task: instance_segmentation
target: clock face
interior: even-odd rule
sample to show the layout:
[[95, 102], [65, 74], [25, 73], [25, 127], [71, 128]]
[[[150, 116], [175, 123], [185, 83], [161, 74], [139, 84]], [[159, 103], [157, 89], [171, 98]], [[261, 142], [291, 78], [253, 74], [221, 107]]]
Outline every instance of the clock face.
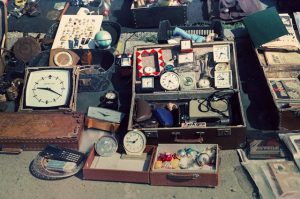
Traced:
[[111, 91], [106, 93], [105, 98], [111, 100], [116, 99], [117, 96], [115, 95], [117, 94]]
[[95, 149], [98, 155], [105, 157], [113, 156], [111, 155], [116, 152], [118, 147], [118, 143], [116, 139], [112, 136], [102, 136], [95, 144]]
[[217, 62], [229, 62], [230, 60], [230, 46], [228, 45], [214, 45], [213, 48], [213, 53], [214, 61]]
[[154, 77], [142, 77], [141, 82], [142, 80], [142, 88], [154, 88]]
[[135, 130], [131, 131], [129, 131], [124, 137], [123, 143], [124, 145], [125, 151], [126, 149], [127, 154], [132, 155], [141, 155], [143, 152], [146, 146], [146, 138], [144, 134], [141, 131]]
[[217, 65], [216, 63], [215, 70], [216, 71], [225, 71], [230, 70], [230, 65], [227, 63], [218, 63]]
[[210, 80], [207, 78], [203, 78], [199, 80], [198, 84], [199, 88], [210, 88]]
[[167, 72], [163, 74], [162, 74], [160, 78], [160, 85], [166, 90], [173, 91], [171, 90], [176, 90], [178, 89], [180, 85], [180, 81], [179, 77], [176, 73], [172, 72]]
[[195, 74], [196, 76], [195, 72], [184, 72], [179, 74], [180, 78], [180, 89], [183, 90], [190, 90], [195, 89], [196, 85], [196, 81]]
[[124, 114], [118, 111], [111, 110], [111, 109], [96, 107], [91, 107], [91, 105], [88, 109], [88, 111], [87, 116], [93, 118], [101, 120], [106, 121], [117, 123], [120, 123], [124, 116]]
[[181, 50], [185, 51], [186, 50], [192, 50], [192, 41], [190, 40], [181, 40], [180, 43]]
[[232, 85], [232, 74], [231, 70], [227, 71], [215, 71], [215, 87], [218, 88], [230, 88]]
[[73, 60], [71, 54], [68, 52], [60, 52], [56, 54], [55, 53], [54, 60], [55, 65], [60, 66], [72, 66], [73, 64]]
[[192, 52], [190, 53], [183, 53], [178, 55], [178, 64], [193, 63], [194, 61], [194, 53]]
[[150, 66], [148, 66], [144, 68], [144, 73], [151, 74], [155, 72], [155, 68]]
[[67, 105], [72, 89], [71, 79], [71, 75], [70, 70], [62, 70], [54, 69], [50, 70], [44, 69], [46, 70], [40, 70], [32, 71], [29, 73], [25, 89], [25, 105], [31, 107], [42, 108], [53, 107], [57, 107]]

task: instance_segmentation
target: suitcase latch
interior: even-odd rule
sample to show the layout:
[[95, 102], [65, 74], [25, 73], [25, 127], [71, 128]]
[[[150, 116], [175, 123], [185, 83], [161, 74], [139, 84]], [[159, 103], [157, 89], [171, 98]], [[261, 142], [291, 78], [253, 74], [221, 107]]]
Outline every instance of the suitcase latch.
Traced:
[[221, 129], [217, 129], [217, 135], [218, 137], [229, 136], [231, 135], [231, 129], [225, 128]]
[[156, 131], [144, 131], [145, 136], [148, 138], [158, 138], [158, 132]]

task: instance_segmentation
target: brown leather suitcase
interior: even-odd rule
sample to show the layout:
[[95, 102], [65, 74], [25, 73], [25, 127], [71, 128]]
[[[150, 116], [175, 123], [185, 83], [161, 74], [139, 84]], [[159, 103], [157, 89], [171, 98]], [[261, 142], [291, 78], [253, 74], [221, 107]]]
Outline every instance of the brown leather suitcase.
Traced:
[[181, 186], [204, 187], [216, 187], [219, 182], [219, 153], [218, 149], [215, 157], [216, 161], [214, 164], [213, 169], [209, 170], [205, 170], [200, 168], [196, 169], [162, 169], [158, 169], [154, 167], [156, 161], [161, 152], [160, 149], [166, 149], [170, 152], [174, 152], [180, 148], [197, 147], [218, 146], [214, 144], [207, 145], [205, 144], [197, 144], [193, 145], [187, 144], [163, 144], [156, 146], [147, 146], [144, 152], [148, 155], [147, 162], [143, 163], [143, 168], [137, 169], [134, 164], [126, 164], [122, 163], [122, 159], [116, 160], [114, 164], [112, 164], [109, 157], [102, 157], [102, 163], [93, 147], [89, 154], [83, 170], [83, 178], [87, 180], [113, 181], [120, 182], [128, 182], [148, 184], [159, 186]]
[[[134, 50], [133, 71], [133, 93], [129, 118], [128, 130], [138, 129], [144, 132], [147, 138], [148, 143], [154, 144], [156, 145], [160, 143], [215, 143], [219, 145], [221, 149], [233, 149], [243, 147], [245, 146], [246, 138], [246, 121], [240, 95], [240, 82], [238, 73], [235, 43], [233, 42], [211, 42], [207, 43], [193, 44], [194, 57], [200, 57], [207, 53], [213, 53], [213, 45], [228, 45], [230, 49], [230, 69], [232, 72], [232, 84], [231, 88], [217, 89], [212, 86], [210, 89], [177, 90], [171, 91], [166, 91], [159, 87], [159, 83], [155, 82], [155, 89], [150, 92], [145, 92], [142, 88], [142, 77], [143, 70], [141, 67], [150, 65], [146, 57], [154, 55], [153, 50], [158, 51], [158, 57], [162, 56], [165, 63], [167, 65], [167, 61], [172, 60], [174, 56], [178, 54], [180, 46], [178, 45], [165, 45], [143, 46], [136, 46]], [[188, 103], [192, 99], [202, 99], [218, 91], [226, 93], [233, 93], [230, 99], [231, 112], [231, 119], [229, 123], [225, 124], [205, 125], [201, 125], [190, 127], [181, 126], [161, 127], [143, 127], [136, 125], [135, 119], [136, 117], [136, 108], [137, 106], [136, 99], [143, 99], [152, 107], [158, 103]], [[141, 52], [145, 55], [140, 57]], [[158, 77], [154, 77], [156, 82]]]
[[31, 150], [40, 150], [44, 148], [47, 144], [52, 144], [57, 145], [68, 148], [77, 149], [79, 148], [80, 141], [83, 129], [84, 119], [84, 115], [75, 112], [71, 113], [49, 113], [51, 112], [43, 113], [16, 113], [0, 113], [0, 145], [2, 150], [14, 148], [14, 149]]

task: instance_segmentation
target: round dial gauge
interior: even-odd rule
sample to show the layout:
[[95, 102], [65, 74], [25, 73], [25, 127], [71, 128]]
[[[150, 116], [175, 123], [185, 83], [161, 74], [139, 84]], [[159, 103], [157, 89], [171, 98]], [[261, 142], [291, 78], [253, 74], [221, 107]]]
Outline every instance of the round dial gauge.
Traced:
[[228, 63], [218, 63], [217, 65], [216, 63], [215, 70], [216, 71], [225, 71], [230, 70], [230, 67]]
[[165, 73], [161, 75], [160, 80], [160, 84], [163, 89], [171, 91], [173, 90], [177, 90], [179, 88], [180, 84], [180, 80], [178, 75], [174, 72], [165, 72]]
[[95, 144], [95, 149], [98, 155], [105, 157], [113, 156], [111, 155], [116, 152], [118, 147], [118, 143], [114, 136], [102, 136]]
[[54, 64], [58, 66], [72, 66], [73, 64], [73, 60], [71, 54], [67, 52], [58, 52], [58, 53], [54, 55]]
[[199, 88], [210, 88], [211, 84], [209, 79], [207, 78], [203, 78], [199, 80], [198, 84]]
[[33, 71], [29, 73], [28, 78], [26, 83], [25, 94], [25, 99], [24, 101], [26, 106], [35, 107], [56, 107], [66, 105], [71, 93], [71, 75], [69, 70], [58, 70], [52, 69], [54, 70], [43, 70]]
[[116, 99], [117, 96], [115, 92], [111, 91], [109, 92], [107, 92], [105, 96], [105, 98], [111, 100]]
[[141, 131], [135, 130], [127, 132], [127, 133], [124, 137], [123, 141], [124, 147], [125, 150], [128, 155], [141, 155], [143, 152], [146, 146], [146, 138], [144, 134]]
[[155, 68], [150, 66], [148, 66], [144, 68], [144, 73], [151, 74], [155, 72]]

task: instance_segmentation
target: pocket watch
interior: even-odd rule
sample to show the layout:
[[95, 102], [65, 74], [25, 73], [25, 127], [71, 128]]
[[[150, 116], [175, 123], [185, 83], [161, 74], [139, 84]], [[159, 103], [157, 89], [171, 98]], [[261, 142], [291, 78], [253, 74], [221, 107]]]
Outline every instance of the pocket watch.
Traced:
[[229, 62], [230, 60], [230, 46], [228, 45], [214, 45], [213, 48], [213, 57], [215, 62]]
[[113, 155], [117, 151], [118, 147], [118, 143], [115, 137], [107, 135], [108, 136], [103, 136], [98, 139], [98, 140], [95, 144], [95, 151], [96, 151], [98, 155], [105, 157], [109, 157]]
[[160, 78], [160, 84], [162, 88], [169, 91], [178, 90], [178, 89], [180, 85], [180, 80], [178, 74], [174, 72], [166, 72], [162, 74]]
[[146, 138], [142, 131], [137, 130], [133, 130], [128, 132], [127, 133], [124, 137], [123, 142], [124, 148], [126, 152], [127, 155], [142, 155], [143, 152], [146, 146]]
[[214, 69], [216, 70], [214, 71], [226, 71], [230, 70], [230, 65], [227, 63], [220, 63], [216, 64], [216, 65]]
[[195, 89], [196, 85], [196, 76], [195, 72], [183, 72], [179, 74], [180, 80], [180, 90], [190, 90]]
[[155, 72], [155, 68], [150, 66], [146, 66], [144, 69], [144, 75], [146, 75], [149, 74], [147, 75], [154, 73]]
[[21, 97], [21, 105], [20, 110], [28, 109], [35, 110], [62, 109], [60, 108], [74, 110], [76, 109], [74, 101], [75, 99], [75, 88], [77, 88], [77, 82], [78, 82], [76, 69], [72, 67], [46, 67], [32, 68], [28, 67], [25, 72], [25, 77], [23, 93]]

